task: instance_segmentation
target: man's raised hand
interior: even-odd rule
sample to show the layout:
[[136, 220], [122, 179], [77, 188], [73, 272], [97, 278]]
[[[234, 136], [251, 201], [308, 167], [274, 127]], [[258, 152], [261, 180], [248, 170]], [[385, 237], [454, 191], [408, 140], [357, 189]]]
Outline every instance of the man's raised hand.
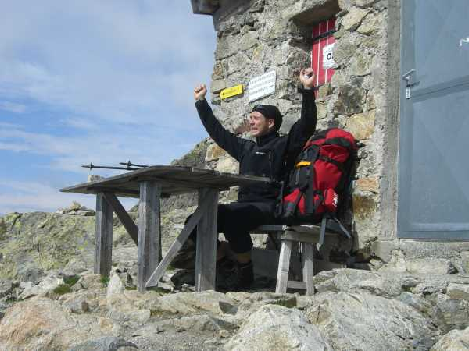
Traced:
[[316, 78], [314, 70], [311, 68], [305, 68], [307, 69], [302, 69], [300, 72], [299, 79], [305, 88], [310, 88], [314, 87], [315, 79]]
[[207, 89], [205, 84], [200, 84], [202, 85], [197, 85], [194, 89], [194, 97], [196, 101], [205, 99], [206, 93], [207, 93]]

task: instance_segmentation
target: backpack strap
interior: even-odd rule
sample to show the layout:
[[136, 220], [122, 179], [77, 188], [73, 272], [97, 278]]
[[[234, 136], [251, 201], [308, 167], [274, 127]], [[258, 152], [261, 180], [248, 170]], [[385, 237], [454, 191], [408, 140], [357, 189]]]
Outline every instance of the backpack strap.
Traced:
[[352, 239], [352, 237], [349, 231], [345, 228], [341, 222], [335, 215], [336, 214], [325, 213], [321, 221], [320, 232], [320, 239], [316, 249], [320, 250], [320, 249], [324, 243], [325, 239], [325, 233], [327, 225], [327, 221], [330, 219], [334, 220], [339, 226], [342, 232], [340, 232], [350, 240]]
[[343, 164], [343, 163], [337, 161], [326, 156], [322, 155], [318, 158], [326, 162], [333, 164], [338, 167], [341, 172], [344, 173], [345, 171]]
[[321, 221], [320, 232], [320, 238], [319, 242], [317, 246], [317, 249], [320, 250], [320, 249], [324, 243], [325, 239], [325, 235], [326, 227], [328, 219], [329, 219], [327, 214], [325, 214], [322, 219]]
[[342, 231], [342, 232], [348, 239], [352, 239], [350, 232], [346, 229], [338, 218], [335, 215], [331, 217], [339, 226]]
[[285, 208], [285, 212], [284, 216], [287, 218], [293, 217], [298, 207], [299, 202], [301, 198], [304, 194], [302, 191], [299, 191], [297, 197], [296, 197], [294, 202], [291, 202], [287, 204]]
[[354, 145], [344, 137], [336, 137], [334, 138], [330, 138], [325, 140], [323, 144], [336, 145], [338, 145], [344, 147], [348, 149], [354, 149]]

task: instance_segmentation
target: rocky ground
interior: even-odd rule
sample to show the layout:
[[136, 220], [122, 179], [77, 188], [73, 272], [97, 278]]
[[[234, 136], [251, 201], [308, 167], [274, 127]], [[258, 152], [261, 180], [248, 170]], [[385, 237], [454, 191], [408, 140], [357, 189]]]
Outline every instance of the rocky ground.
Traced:
[[[180, 271], [169, 271], [158, 288], [141, 294], [135, 288], [137, 250], [116, 219], [115, 227], [114, 266], [110, 279], [92, 273], [94, 219], [92, 211], [80, 208], [53, 214], [37, 213], [7, 215], [0, 220], [0, 350], [283, 350], [469, 350], [469, 276], [461, 273], [447, 262], [434, 261], [405, 262], [398, 260], [391, 265], [368, 265], [363, 267], [374, 271], [345, 268], [320, 273], [315, 276], [316, 295], [309, 297], [298, 293], [274, 294], [274, 282], [259, 278], [252, 290], [245, 292], [193, 292], [193, 287]], [[185, 217], [184, 213], [173, 210], [164, 220], [176, 223]]]

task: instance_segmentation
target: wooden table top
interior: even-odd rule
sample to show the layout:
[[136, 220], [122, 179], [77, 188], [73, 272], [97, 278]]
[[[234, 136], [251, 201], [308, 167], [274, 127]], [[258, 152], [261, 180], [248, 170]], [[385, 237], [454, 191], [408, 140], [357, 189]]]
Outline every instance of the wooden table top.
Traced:
[[139, 197], [139, 183], [143, 181], [157, 181], [162, 188], [161, 194], [164, 196], [193, 192], [203, 188], [214, 188], [220, 190], [226, 190], [233, 186], [242, 186], [270, 182], [269, 178], [253, 176], [238, 175], [229, 173], [224, 173], [211, 170], [198, 168], [177, 166], [156, 165], [91, 182], [83, 183], [61, 189], [60, 192], [73, 193], [94, 194], [102, 192], [109, 192], [113, 193], [117, 196], [130, 197]]

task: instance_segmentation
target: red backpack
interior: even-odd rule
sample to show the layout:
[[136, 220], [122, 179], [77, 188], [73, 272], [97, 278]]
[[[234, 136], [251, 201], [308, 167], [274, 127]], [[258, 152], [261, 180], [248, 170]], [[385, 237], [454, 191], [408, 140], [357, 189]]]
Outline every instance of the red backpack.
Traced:
[[320, 246], [323, 242], [326, 224], [328, 219], [332, 219], [337, 222], [345, 235], [350, 238], [350, 235], [337, 218], [337, 213], [347, 196], [347, 191], [350, 185], [352, 175], [358, 147], [355, 139], [352, 134], [344, 130], [334, 128], [315, 133], [306, 144], [296, 160], [294, 168], [289, 174], [289, 178], [284, 186], [280, 209], [281, 220], [289, 224], [309, 223], [314, 224], [321, 222], [321, 239]]

